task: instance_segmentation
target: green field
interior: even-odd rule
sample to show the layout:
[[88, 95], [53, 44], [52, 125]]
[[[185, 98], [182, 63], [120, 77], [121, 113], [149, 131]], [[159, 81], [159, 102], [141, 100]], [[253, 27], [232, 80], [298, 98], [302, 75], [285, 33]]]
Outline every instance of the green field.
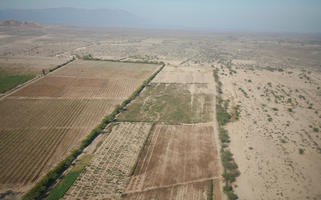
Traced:
[[13, 74], [3, 70], [0, 70], [0, 93], [3, 93], [13, 88], [18, 85], [27, 81], [35, 77], [35, 75], [33, 74]]
[[159, 122], [165, 122], [171, 124], [191, 123], [206, 122], [211, 121], [212, 103], [212, 96], [205, 94], [199, 94], [192, 96], [191, 92], [185, 88], [182, 84], [152, 84], [146, 88], [146, 89], [138, 98], [129, 105], [126, 111], [122, 112], [118, 118], [118, 120], [123, 121], [136, 121]]

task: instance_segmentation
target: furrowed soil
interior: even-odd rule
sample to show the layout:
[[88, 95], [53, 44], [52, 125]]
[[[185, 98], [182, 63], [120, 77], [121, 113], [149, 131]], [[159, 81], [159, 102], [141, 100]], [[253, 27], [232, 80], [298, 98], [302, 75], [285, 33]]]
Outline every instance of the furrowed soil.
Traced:
[[[206, 199], [208, 195], [208, 188], [209, 181], [219, 179], [217, 153], [214, 135], [214, 130], [212, 126], [200, 125], [156, 125], [147, 142], [140, 157], [135, 171], [126, 189], [127, 199], [153, 199], [158, 197], [162, 199]], [[219, 190], [219, 187], [213, 190]]]
[[[77, 60], [18, 90], [0, 101], [0, 155], [1, 159], [0, 168], [0, 193], [11, 190], [15, 193], [21, 194], [27, 190], [49, 170], [58, 162], [71, 152], [71, 150], [77, 147], [80, 143], [103, 118], [113, 111], [114, 107], [132, 94], [159, 66], [152, 65], [95, 61], [85, 61]], [[141, 69], [138, 65], [142, 65]]]

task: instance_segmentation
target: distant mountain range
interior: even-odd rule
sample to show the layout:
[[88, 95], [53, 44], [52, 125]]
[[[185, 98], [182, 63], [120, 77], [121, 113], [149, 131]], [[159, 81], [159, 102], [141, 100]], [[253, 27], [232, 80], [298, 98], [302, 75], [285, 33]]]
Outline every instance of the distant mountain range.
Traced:
[[[23, 21], [30, 21], [48, 24], [72, 25], [89, 26], [106, 26], [129, 27], [138, 27], [143, 26], [146, 22], [142, 19], [131, 13], [123, 10], [101, 9], [90, 9], [68, 8], [50, 8], [46, 9], [14, 9], [0, 10], [0, 20], [9, 20], [9, 19]], [[10, 23], [9, 21], [6, 23]]]
[[22, 21], [12, 20], [0, 20], [0, 26], [16, 26], [31, 27], [41, 27], [41, 25], [39, 23]]

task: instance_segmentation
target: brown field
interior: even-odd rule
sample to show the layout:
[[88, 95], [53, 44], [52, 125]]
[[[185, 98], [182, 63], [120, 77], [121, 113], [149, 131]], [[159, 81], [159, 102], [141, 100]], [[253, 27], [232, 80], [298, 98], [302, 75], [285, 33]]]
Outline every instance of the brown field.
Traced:
[[160, 73], [153, 81], [153, 83], [181, 83], [185, 84], [194, 83], [211, 83], [213, 82], [212, 69], [209, 67], [198, 67], [192, 66], [194, 67], [173, 66], [166, 66]]
[[[159, 197], [162, 199], [185, 199], [184, 197], [189, 197], [187, 199], [207, 199], [208, 195], [209, 181], [219, 179], [217, 153], [214, 135], [214, 130], [212, 126], [202, 125], [156, 125], [147, 142], [140, 157], [135, 171], [127, 187], [126, 192], [128, 199], [151, 199]], [[213, 190], [219, 190], [217, 187]]]
[[115, 105], [119, 104], [131, 95], [138, 86], [153, 73], [158, 66], [154, 65], [143, 65], [139, 70], [139, 64], [130, 64], [90, 61], [77, 61], [58, 70], [18, 90], [0, 101], [0, 155], [1, 159], [0, 170], [0, 192], [11, 189], [17, 192], [23, 192], [28, 188], [59, 161], [63, 159], [68, 153], [80, 143], [100, 121], [114, 109]]
[[111, 133], [103, 135], [102, 143], [93, 154], [94, 156], [88, 165], [85, 171], [81, 173], [81, 174], [65, 195], [63, 199], [120, 199], [122, 193], [123, 193], [128, 181], [133, 166], [134, 166], [140, 151], [147, 137], [152, 126], [150, 123], [120, 123], [113, 126]]
[[47, 57], [35, 56], [1, 56], [0, 57], [0, 70], [3, 70], [10, 73], [17, 74], [37, 74], [35, 75], [42, 73], [42, 69], [44, 69], [47, 71], [52, 68], [69, 60], [70, 58]]
[[[86, 78], [69, 77], [55, 76], [48, 76], [33, 84], [28, 86], [10, 96], [19, 97], [39, 97], [70, 98], [88, 98], [109, 99], [113, 99], [120, 100], [124, 99], [130, 95], [145, 79], [108, 79]], [[109, 76], [106, 74], [107, 78]]]
[[[77, 60], [67, 66], [60, 69], [40, 80], [11, 95], [15, 97], [48, 97], [71, 98], [102, 98], [122, 100], [129, 96], [138, 86], [142, 84], [158, 66], [157, 65], [137, 64], [131, 64], [102, 61], [89, 61]], [[139, 66], [143, 66], [140, 69]]]

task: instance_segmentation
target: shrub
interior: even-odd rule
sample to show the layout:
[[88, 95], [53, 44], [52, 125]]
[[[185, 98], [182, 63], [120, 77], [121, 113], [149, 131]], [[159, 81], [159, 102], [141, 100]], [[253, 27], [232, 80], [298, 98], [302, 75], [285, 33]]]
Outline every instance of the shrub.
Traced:
[[228, 131], [223, 128], [219, 128], [219, 137], [222, 143], [226, 143], [230, 142], [229, 137], [227, 133], [227, 132]]
[[224, 125], [230, 120], [231, 116], [220, 104], [217, 104], [216, 107], [216, 112], [217, 120], [219, 124], [220, 125]]
[[300, 148], [299, 151], [300, 154], [304, 154], [304, 149]]

